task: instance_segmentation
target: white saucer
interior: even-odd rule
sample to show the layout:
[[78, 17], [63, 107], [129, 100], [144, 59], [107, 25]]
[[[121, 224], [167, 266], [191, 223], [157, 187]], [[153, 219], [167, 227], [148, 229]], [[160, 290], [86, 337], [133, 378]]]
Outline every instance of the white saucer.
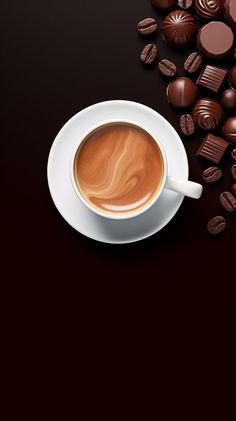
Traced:
[[145, 213], [138, 216], [124, 221], [120, 220], [109, 220], [93, 213], [80, 201], [73, 189], [70, 177], [70, 161], [72, 152], [78, 139], [82, 136], [92, 127], [106, 120], [119, 119], [124, 119], [138, 122], [146, 127], [150, 127], [150, 132], [157, 136], [165, 149], [168, 163], [168, 175], [184, 180], [188, 180], [188, 160], [181, 140], [174, 128], [158, 113], [144, 105], [129, 101], [116, 100], [98, 103], [83, 110], [71, 118], [62, 128], [54, 141], [49, 154], [47, 170], [49, 189], [55, 205], [65, 220], [77, 231], [86, 236], [101, 242], [118, 244], [135, 242], [148, 237], [162, 229], [173, 217], [178, 210], [183, 200], [183, 195], [165, 189], [157, 202]]

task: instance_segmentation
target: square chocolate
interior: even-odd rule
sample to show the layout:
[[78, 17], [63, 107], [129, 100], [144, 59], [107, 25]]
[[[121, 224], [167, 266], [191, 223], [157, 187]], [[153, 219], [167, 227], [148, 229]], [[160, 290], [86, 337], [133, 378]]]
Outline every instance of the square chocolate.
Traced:
[[216, 164], [218, 164], [222, 158], [224, 153], [229, 145], [229, 142], [225, 141], [222, 137], [215, 136], [212, 134], [208, 134], [204, 139], [197, 152], [196, 155], [206, 159]]
[[226, 69], [221, 68], [210, 65], [207, 65], [200, 75], [196, 83], [201, 86], [210, 90], [216, 93], [218, 92], [228, 72]]

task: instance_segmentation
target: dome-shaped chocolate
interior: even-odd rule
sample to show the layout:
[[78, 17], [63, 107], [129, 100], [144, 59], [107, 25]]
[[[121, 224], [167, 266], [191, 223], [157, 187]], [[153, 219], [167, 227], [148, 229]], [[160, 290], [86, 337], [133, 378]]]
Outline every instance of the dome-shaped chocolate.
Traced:
[[190, 45], [193, 41], [197, 33], [197, 26], [195, 21], [193, 17], [188, 13], [182, 10], [177, 10], [170, 13], [164, 20], [162, 24], [162, 33], [164, 38], [169, 45], [174, 48], [182, 48]]
[[194, 3], [194, 11], [199, 18], [203, 19], [210, 20], [218, 18], [221, 14], [223, 10], [223, 4], [222, 0], [195, 0]]
[[219, 102], [213, 99], [209, 98], [203, 98], [198, 100], [193, 110], [192, 116], [193, 116], [195, 122], [198, 127], [204, 130], [213, 130], [219, 126], [223, 119], [224, 115], [223, 110]]

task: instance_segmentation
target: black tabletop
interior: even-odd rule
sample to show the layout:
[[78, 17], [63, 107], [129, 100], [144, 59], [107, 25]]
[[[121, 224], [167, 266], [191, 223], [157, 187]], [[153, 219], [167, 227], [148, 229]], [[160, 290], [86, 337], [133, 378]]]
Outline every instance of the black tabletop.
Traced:
[[[176, 216], [162, 231], [141, 242], [125, 245], [108, 245], [88, 239], [70, 227], [58, 212], [50, 196], [47, 181], [47, 159], [53, 140], [65, 122], [77, 112], [90, 105], [104, 100], [125, 99], [140, 102], [161, 113], [178, 131], [180, 114], [168, 105], [165, 94], [167, 83], [159, 73], [156, 67], [148, 69], [141, 65], [139, 59], [140, 52], [146, 41], [138, 35], [136, 28], [137, 22], [148, 16], [156, 17], [159, 23], [164, 18], [154, 10], [149, 0], [91, 1], [84, 0], [10, 1], [3, 0], [1, 16], [1, 73], [3, 130], [1, 144], [2, 192], [2, 228], [1, 237], [6, 253], [3, 260], [7, 270], [7, 279], [16, 281], [22, 279], [34, 288], [41, 288], [45, 291], [50, 287], [69, 292], [79, 288], [100, 289], [107, 292], [131, 293], [156, 291], [157, 306], [170, 315], [163, 313], [168, 326], [175, 319], [173, 330], [176, 334], [179, 322], [188, 333], [191, 343], [189, 351], [194, 359], [198, 356], [197, 366], [202, 375], [208, 365], [207, 384], [203, 386], [205, 394], [212, 381], [218, 379], [213, 367], [220, 356], [218, 372], [223, 373], [222, 346], [225, 336], [226, 346], [226, 378], [225, 388], [228, 392], [228, 415], [232, 404], [231, 393], [233, 383], [229, 361], [231, 353], [232, 318], [234, 306], [236, 216], [226, 213], [219, 203], [219, 194], [232, 185], [229, 156], [222, 164], [224, 179], [214, 187], [205, 186], [201, 200], [185, 199]], [[195, 154], [203, 137], [201, 133], [188, 138], [182, 138], [189, 159], [190, 177], [193, 181], [202, 182], [202, 172], [208, 165], [197, 158]], [[160, 31], [152, 39], [158, 45], [158, 57], [173, 59], [178, 67], [178, 76], [184, 75], [183, 62], [194, 47], [176, 52], [164, 43]], [[206, 230], [207, 221], [216, 215], [223, 215], [227, 220], [227, 230], [218, 237], [211, 237]], [[140, 308], [148, 308], [147, 296], [142, 303], [141, 294], [139, 298]], [[194, 372], [200, 385], [200, 375], [195, 367]], [[225, 62], [226, 68], [233, 64], [230, 60]]]

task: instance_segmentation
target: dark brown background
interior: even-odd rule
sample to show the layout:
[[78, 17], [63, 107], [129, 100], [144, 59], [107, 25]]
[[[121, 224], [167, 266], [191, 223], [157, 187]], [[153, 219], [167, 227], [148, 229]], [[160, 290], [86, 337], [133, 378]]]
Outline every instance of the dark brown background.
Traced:
[[[4, 281], [10, 288], [10, 301], [20, 303], [21, 310], [13, 320], [13, 325], [29, 302], [31, 309], [25, 319], [32, 319], [33, 308], [39, 309], [39, 325], [49, 323], [44, 311], [49, 309], [55, 320], [53, 331], [60, 322], [62, 333], [68, 332], [65, 323], [66, 316], [75, 321], [76, 328], [72, 335], [77, 334], [81, 323], [88, 333], [80, 336], [83, 352], [87, 353], [83, 338], [89, 333], [94, 342], [90, 347], [89, 367], [103, 366], [101, 375], [107, 385], [106, 393], [113, 409], [130, 403], [129, 414], [141, 409], [139, 393], [149, 396], [151, 402], [159, 397], [160, 407], [156, 408], [156, 415], [177, 413], [189, 419], [201, 419], [196, 415], [204, 412], [211, 420], [214, 413], [222, 413], [225, 401], [224, 420], [232, 419], [234, 390], [233, 342], [235, 331], [235, 242], [236, 232], [235, 215], [226, 215], [219, 204], [218, 193], [231, 185], [229, 160], [224, 163], [224, 180], [217, 186], [206, 189], [200, 201], [186, 199], [176, 217], [163, 231], [140, 243], [119, 246], [105, 245], [86, 238], [75, 231], [64, 221], [55, 208], [48, 191], [46, 175], [47, 158], [52, 142], [62, 126], [71, 116], [90, 104], [109, 99], [126, 99], [141, 102], [160, 112], [178, 130], [178, 114], [168, 106], [165, 96], [166, 83], [155, 68], [151, 70], [144, 69], [139, 62], [140, 51], [146, 42], [135, 33], [138, 20], [151, 15], [161, 19], [147, 0], [91, 1], [86, 0], [2, 1], [1, 16], [1, 92], [3, 132], [1, 142], [1, 157], [2, 223], [1, 238], [4, 249], [2, 272]], [[191, 180], [201, 181], [201, 173], [206, 164], [199, 162], [195, 156], [202, 135], [183, 140], [189, 159]], [[218, 213], [227, 217], [227, 230], [220, 238], [211, 238], [206, 231], [206, 222]], [[170, 57], [179, 64], [179, 75], [183, 74], [182, 66], [188, 51], [176, 53], [163, 42], [160, 33], [153, 38], [158, 43], [159, 58]], [[145, 418], [152, 418], [147, 415], [150, 404], [144, 407]], [[115, 392], [114, 379], [122, 392]], [[109, 342], [109, 351], [103, 352], [103, 346]], [[94, 353], [99, 355], [98, 347], [103, 357], [94, 358]], [[118, 412], [114, 411], [110, 415], [113, 419]], [[114, 394], [109, 388], [112, 383], [114, 388]]]

